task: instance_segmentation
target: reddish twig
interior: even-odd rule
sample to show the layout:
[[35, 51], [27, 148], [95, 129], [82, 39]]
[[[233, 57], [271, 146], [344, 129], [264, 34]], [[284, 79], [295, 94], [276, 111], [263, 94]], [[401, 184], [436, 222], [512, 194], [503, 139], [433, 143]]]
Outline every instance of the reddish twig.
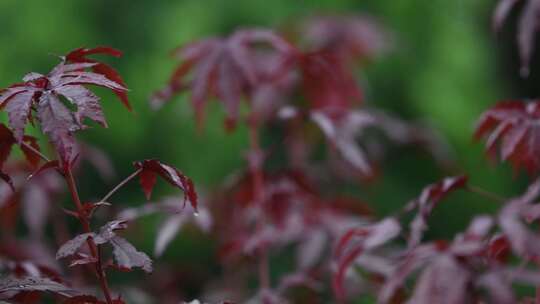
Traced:
[[[90, 233], [91, 229], [89, 221], [85, 212], [79, 196], [75, 180], [73, 176], [71, 168], [68, 165], [65, 171], [65, 179], [68, 185], [69, 190], [73, 201], [76, 206], [78, 214], [78, 217], [83, 227], [84, 233]], [[112, 304], [113, 303], [109, 286], [106, 279], [106, 275], [102, 264], [99, 251], [97, 246], [91, 237], [87, 241], [87, 243], [92, 257], [98, 261], [95, 264], [95, 271], [103, 293], [108, 304]]]

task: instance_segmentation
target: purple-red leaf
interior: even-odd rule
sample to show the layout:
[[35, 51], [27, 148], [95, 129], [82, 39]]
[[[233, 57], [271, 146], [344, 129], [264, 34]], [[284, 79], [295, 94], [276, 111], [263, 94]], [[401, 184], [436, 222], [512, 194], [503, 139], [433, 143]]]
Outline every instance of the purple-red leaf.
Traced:
[[172, 166], [163, 163], [158, 160], [151, 159], [135, 162], [134, 166], [142, 171], [139, 174], [140, 181], [144, 191], [148, 199], [150, 198], [152, 190], [156, 181], [156, 175], [158, 175], [172, 185], [181, 189], [184, 193], [184, 198], [188, 200], [193, 208], [197, 211], [197, 194], [192, 181], [179, 170]]
[[27, 124], [33, 99], [35, 92], [31, 91], [26, 91], [17, 94], [9, 100], [5, 106], [7, 112], [9, 117], [9, 123], [13, 131], [15, 137], [18, 142], [22, 141], [25, 126]]
[[54, 145], [59, 155], [64, 166], [69, 166], [75, 158], [74, 151], [76, 143], [73, 134], [73, 132], [81, 129], [81, 126], [76, 122], [69, 109], [59, 100], [58, 96], [50, 92], [43, 93], [37, 106], [37, 115], [42, 127], [42, 131], [46, 134]]
[[49, 292], [68, 297], [76, 296], [80, 293], [64, 285], [47, 278], [37, 277], [27, 277], [25, 278], [6, 278], [0, 279], [0, 299], [6, 299], [3, 297], [6, 293], [13, 292], [34, 291], [45, 292]]
[[[114, 82], [119, 84], [123, 87], [126, 86], [119, 73], [113, 68], [108, 65], [87, 57], [88, 55], [101, 54], [110, 55], [116, 57], [121, 57], [123, 52], [110, 47], [97, 47], [92, 49], [84, 48], [80, 48], [72, 51], [65, 56], [65, 60], [68, 62], [79, 63], [93, 63], [92, 68], [94, 72], [102, 75]], [[121, 90], [114, 89], [115, 93], [126, 107], [129, 111], [132, 109], [125, 90]]]
[[471, 275], [469, 271], [464, 267], [453, 257], [449, 255], [441, 255], [434, 260], [423, 272], [418, 280], [410, 302], [417, 304], [430, 304], [435, 303], [448, 304], [467, 303], [471, 301], [470, 296], [467, 291], [468, 284], [470, 284]]
[[345, 296], [345, 291], [343, 285], [346, 272], [355, 260], [362, 254], [367, 251], [371, 250], [384, 244], [397, 236], [401, 229], [399, 224], [394, 218], [388, 218], [369, 226], [358, 228], [354, 228], [348, 231], [338, 240], [335, 252], [335, 258], [337, 261], [337, 268], [332, 281], [334, 291], [337, 298], [342, 300]]
[[[202, 123], [205, 106], [209, 97], [214, 96], [219, 98], [226, 110], [228, 126], [233, 127], [238, 118], [240, 103], [243, 97], [248, 97], [252, 95], [260, 84], [270, 82], [283, 75], [283, 66], [287, 65], [293, 51], [292, 47], [280, 37], [268, 30], [239, 30], [226, 39], [211, 38], [189, 44], [179, 49], [176, 54], [183, 62], [174, 72], [165, 88], [154, 94], [152, 100], [155, 105], [160, 104], [187, 89], [191, 90], [191, 100], [196, 112], [198, 123]], [[258, 46], [262, 44], [268, 45], [271, 51], [257, 52]], [[263, 70], [269, 63], [273, 63], [271, 68]], [[191, 75], [190, 79], [185, 79]]]
[[477, 139], [487, 136], [486, 145], [486, 150], [488, 154], [493, 155], [496, 153], [498, 146], [500, 146], [500, 158], [505, 161], [509, 161], [516, 171], [522, 168], [532, 175], [540, 170], [540, 101], [525, 102], [519, 101], [506, 101], [500, 102], [493, 107], [483, 113], [478, 122], [476, 130], [475, 137]]
[[304, 27], [303, 33], [306, 39], [309, 43], [312, 49], [323, 50], [339, 55], [344, 61], [348, 61], [356, 59], [368, 59], [375, 56], [389, 48], [390, 41], [387, 33], [381, 24], [372, 18], [365, 16], [319, 16], [308, 19]]
[[448, 177], [439, 182], [430, 185], [424, 188], [420, 196], [412, 201], [407, 205], [406, 210], [418, 209], [417, 213], [410, 225], [410, 235], [408, 243], [410, 248], [419, 244], [421, 240], [423, 233], [427, 227], [427, 220], [433, 209], [439, 202], [442, 199], [452, 192], [465, 187], [467, 183], [468, 177], [463, 175], [464, 176]]
[[299, 58], [299, 63], [302, 75], [302, 84], [303, 90], [310, 103], [311, 109], [328, 111], [330, 113], [341, 114], [350, 109], [353, 103], [360, 103], [362, 100], [362, 93], [350, 71], [345, 67], [343, 62], [332, 53], [323, 52], [303, 53]]
[[[125, 86], [116, 72], [104, 64], [84, 57], [89, 54], [104, 53], [118, 56], [118, 52], [110, 48], [102, 47], [94, 49], [79, 49], [72, 52], [48, 74], [29, 73], [24, 78], [25, 82], [15, 84], [8, 88], [0, 91], [0, 107], [5, 109], [8, 114], [10, 127], [13, 131], [14, 136], [18, 143], [24, 140], [24, 129], [29, 120], [33, 117], [31, 113], [36, 112], [43, 131], [54, 145], [64, 166], [71, 166], [75, 158], [73, 133], [84, 128], [83, 119], [88, 118], [106, 127], [106, 121], [97, 96], [84, 86], [89, 85], [95, 85], [108, 88], [119, 94], [128, 107], [126, 91]], [[75, 106], [74, 114], [60, 99], [61, 95]], [[95, 72], [88, 72], [87, 69], [93, 69]]]
[[[89, 238], [92, 238], [95, 244], [100, 245], [108, 243], [113, 247], [113, 253], [118, 266], [129, 271], [134, 267], [139, 267], [148, 272], [152, 272], [152, 262], [148, 256], [145, 253], [137, 251], [135, 247], [126, 240], [116, 235], [117, 231], [126, 229], [127, 227], [126, 221], [122, 220], [114, 220], [101, 227], [99, 233], [95, 233], [93, 232], [81, 234], [62, 245], [56, 254], [56, 258], [59, 259], [74, 255], [84, 243], [86, 243]], [[78, 258], [71, 264], [73, 265], [90, 263], [94, 260], [86, 258], [83, 255], [83, 259]]]
[[[17, 142], [12, 131], [5, 126], [4, 124], [0, 124], [0, 169], [2, 168], [5, 162], [8, 158], [11, 152], [12, 148]], [[23, 136], [22, 141], [20, 148], [31, 167], [35, 167], [39, 164], [40, 160], [40, 156], [32, 150], [40, 151], [40, 148], [37, 142], [37, 139], [31, 136]], [[27, 147], [28, 144], [31, 148]]]
[[136, 267], [142, 268], [145, 272], [152, 272], [152, 261], [145, 253], [135, 250], [137, 249], [126, 240], [120, 237], [113, 237], [110, 241], [110, 243], [113, 247], [113, 253], [116, 261], [119, 266], [129, 269]]
[[56, 254], [56, 259], [61, 259], [72, 255], [76, 253], [79, 249], [82, 246], [86, 243], [88, 239], [92, 237], [93, 238], [95, 237], [95, 233], [85, 233], [79, 235], [72, 239], [67, 242], [60, 247]]

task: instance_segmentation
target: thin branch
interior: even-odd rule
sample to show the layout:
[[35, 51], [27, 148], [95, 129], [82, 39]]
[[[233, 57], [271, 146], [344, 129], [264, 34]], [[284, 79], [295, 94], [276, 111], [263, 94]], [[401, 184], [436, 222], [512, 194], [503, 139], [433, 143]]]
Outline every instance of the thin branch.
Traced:
[[[264, 181], [264, 175], [262, 169], [262, 153], [259, 142], [259, 137], [257, 127], [252, 125], [249, 129], [249, 140], [250, 144], [249, 159], [249, 165], [253, 180], [253, 188], [255, 204], [262, 204], [265, 198]], [[270, 288], [269, 259], [265, 248], [260, 248], [259, 253], [258, 265], [259, 283], [261, 288], [266, 289]], [[257, 225], [257, 229], [264, 225], [262, 218], [259, 218]]]
[[23, 146], [38, 156], [46, 162], [50, 162], [50, 159], [42, 153], [29, 144], [25, 142], [23, 142], [22, 141], [21, 146]]
[[[83, 228], [86, 233], [91, 233], [91, 228], [79, 196], [75, 180], [73, 176], [71, 168], [68, 165], [65, 171], [65, 179], [67, 183], [72, 199], [76, 206], [78, 211], [78, 218], [82, 224]], [[112, 304], [113, 302], [111, 295], [110, 289], [107, 282], [105, 272], [102, 265], [100, 256], [100, 252], [98, 247], [92, 238], [88, 238], [87, 243], [92, 257], [96, 259], [95, 268], [96, 274], [102, 290], [108, 304]]]
[[509, 200], [505, 198], [491, 192], [483, 189], [476, 186], [470, 185], [466, 185], [465, 189], [472, 193], [474, 193], [489, 199], [498, 203], [504, 203]]
[[140, 168], [133, 173], [127, 177], [116, 186], [103, 197], [100, 201], [101, 202], [105, 202], [117, 191], [127, 183], [134, 178], [139, 175], [139, 173], [143, 170]]

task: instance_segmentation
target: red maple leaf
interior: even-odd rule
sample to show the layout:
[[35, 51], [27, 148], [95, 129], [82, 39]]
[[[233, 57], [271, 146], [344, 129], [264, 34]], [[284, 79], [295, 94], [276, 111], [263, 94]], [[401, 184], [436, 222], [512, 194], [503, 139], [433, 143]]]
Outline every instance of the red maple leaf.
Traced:
[[476, 127], [475, 137], [477, 140], [487, 135], [486, 146], [487, 153], [494, 156], [500, 146], [500, 158], [504, 161], [508, 160], [516, 171], [524, 167], [531, 176], [540, 170], [540, 103], [537, 101], [528, 102], [516, 101], [504, 101], [497, 104], [482, 114]]
[[[127, 90], [122, 84], [108, 78], [102, 74], [86, 71], [86, 69], [95, 68], [103, 64], [96, 62], [84, 62], [68, 63], [65, 59], [46, 75], [35, 73], [29, 73], [23, 78], [24, 82], [15, 84], [1, 91], [0, 100], [0, 107], [7, 111], [9, 119], [9, 124], [14, 134], [14, 138], [20, 143], [24, 137], [24, 129], [29, 120], [36, 115], [41, 125], [42, 130], [54, 145], [63, 163], [69, 166], [74, 159], [75, 142], [73, 133], [84, 128], [83, 119], [88, 118], [106, 127], [106, 121], [100, 103], [100, 98], [84, 86], [89, 85], [95, 85], [111, 89], [116, 92]], [[62, 97], [75, 106], [76, 110], [69, 109], [62, 101]]]

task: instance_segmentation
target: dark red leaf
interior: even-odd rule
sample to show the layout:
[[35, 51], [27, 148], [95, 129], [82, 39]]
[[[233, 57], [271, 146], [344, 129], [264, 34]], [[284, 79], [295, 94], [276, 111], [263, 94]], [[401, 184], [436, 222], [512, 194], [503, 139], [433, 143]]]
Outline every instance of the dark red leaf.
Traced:
[[470, 272], [453, 257], [448, 255], [441, 255], [434, 260], [423, 272], [418, 280], [413, 294], [410, 300], [411, 303], [424, 304], [439, 303], [444, 304], [463, 303], [467, 303], [472, 300], [467, 290], [470, 283], [471, 276]]
[[20, 142], [23, 138], [24, 130], [29, 118], [32, 103], [35, 92], [30, 90], [19, 93], [10, 99], [9, 99], [5, 105], [5, 108], [8, 114], [9, 118], [9, 123], [13, 131], [15, 139]]
[[410, 210], [418, 208], [417, 214], [410, 225], [409, 247], [414, 247], [420, 243], [424, 230], [427, 229], [427, 220], [435, 206], [445, 197], [450, 193], [458, 189], [464, 188], [467, 185], [468, 177], [464, 175], [462, 176], [448, 177], [439, 182], [430, 185], [424, 188], [420, 196], [409, 203], [406, 209]]
[[72, 297], [80, 293], [64, 285], [47, 278], [35, 277], [27, 277], [25, 278], [6, 278], [0, 279], [0, 300], [3, 294], [9, 292], [36, 291], [45, 292], [49, 292], [68, 297]]
[[[74, 255], [87, 241], [91, 237], [96, 245], [100, 245], [108, 243], [113, 247], [113, 253], [118, 266], [130, 270], [134, 267], [139, 267], [148, 272], [152, 272], [152, 262], [148, 256], [145, 253], [137, 251], [135, 247], [126, 240], [116, 235], [116, 231], [127, 229], [127, 223], [123, 220], [114, 220], [101, 227], [98, 234], [93, 232], [81, 234], [70, 240], [60, 247], [55, 257], [59, 259]], [[75, 260], [75, 264], [82, 264], [89, 263], [92, 261], [85, 258], [81, 262], [79, 258]]]
[[[11, 153], [12, 147], [17, 141], [14, 136], [11, 130], [7, 128], [4, 124], [0, 124], [0, 170]], [[28, 162], [32, 167], [36, 167], [40, 161], [40, 156], [34, 151], [30, 148], [21, 143], [20, 147], [24, 155]], [[28, 145], [37, 151], [40, 151], [40, 148], [37, 142], [37, 139], [31, 136], [23, 136], [22, 142]]]
[[120, 237], [113, 237], [110, 241], [110, 243], [113, 247], [113, 252], [115, 259], [117, 263], [120, 267], [124, 267], [130, 269], [137, 267], [141, 268], [147, 272], [152, 272], [152, 261], [145, 253], [135, 250], [137, 249], [126, 240]]
[[353, 60], [362, 60], [369, 59], [388, 49], [390, 43], [388, 34], [381, 24], [372, 18], [365, 16], [319, 16], [308, 19], [304, 27], [303, 35], [310, 45], [310, 49], [324, 50], [335, 54], [341, 57], [346, 62]]
[[333, 119], [332, 114], [324, 111], [313, 111], [310, 118], [317, 124], [332, 146], [339, 154], [342, 159], [355, 171], [364, 176], [369, 176], [373, 175], [373, 170], [364, 151], [357, 142], [356, 136], [363, 131], [366, 127], [375, 123], [374, 117], [367, 113], [356, 112], [342, 113], [340, 119]]
[[122, 52], [116, 49], [109, 47], [103, 46], [93, 48], [79, 48], [74, 50], [70, 52], [65, 56], [67, 61], [74, 62], [84, 62], [85, 57], [89, 55], [97, 54], [101, 54], [110, 55], [116, 57], [120, 57], [124, 54]]
[[[93, 59], [87, 58], [88, 55], [98, 54], [102, 54], [109, 55], [116, 57], [122, 57], [122, 52], [113, 48], [107, 47], [97, 47], [92, 49], [84, 48], [80, 48], [73, 51], [69, 53], [65, 56], [67, 62], [81, 63], [93, 63], [97, 64], [92, 67], [94, 72], [102, 75], [106, 77], [110, 80], [121, 85], [122, 87], [126, 87], [125, 83], [117, 71], [108, 65], [100, 62]], [[125, 90], [119, 90], [115, 89], [114, 92], [119, 98], [126, 107], [131, 111], [132, 109], [127, 96]]]
[[69, 109], [63, 104], [61, 102], [58, 97], [52, 93], [46, 92], [41, 97], [37, 109], [37, 115], [42, 126], [42, 130], [49, 138], [54, 145], [61, 159], [63, 166], [70, 166], [75, 159], [74, 150], [76, 145], [73, 132], [81, 129], [81, 127], [74, 119]]
[[60, 259], [65, 258], [74, 254], [79, 250], [79, 248], [85, 244], [89, 238], [93, 238], [97, 235], [94, 233], [85, 233], [79, 235], [72, 239], [67, 242], [60, 247], [56, 254], [56, 259]]
[[488, 245], [488, 250], [486, 253], [487, 258], [493, 261], [496, 261], [500, 263], [506, 263], [510, 255], [511, 246], [508, 238], [503, 235], [494, 236], [490, 241]]
[[157, 175], [155, 172], [148, 170], [144, 170], [139, 174], [141, 186], [145, 194], [147, 200], [150, 200], [153, 189], [157, 181]]
[[333, 288], [337, 298], [342, 301], [345, 296], [345, 291], [343, 286], [343, 282], [345, 278], [345, 273], [356, 259], [365, 252], [380, 246], [386, 243], [397, 236], [401, 229], [399, 224], [394, 218], [387, 218], [375, 224], [359, 228], [355, 228], [348, 231], [338, 240], [334, 256], [337, 261], [337, 270], [333, 277]]
[[[191, 90], [191, 99], [199, 124], [202, 122], [205, 105], [209, 97], [216, 96], [224, 105], [227, 115], [226, 121], [231, 128], [238, 119], [240, 103], [243, 97], [254, 95], [259, 85], [273, 81], [277, 77], [281, 77], [283, 73], [283, 66], [288, 65], [288, 60], [294, 51], [292, 47], [280, 37], [268, 30], [239, 30], [226, 39], [211, 38], [189, 44], [179, 49], [175, 54], [183, 61], [180, 66], [176, 68], [165, 88], [154, 94], [152, 101], [154, 105], [158, 105], [187, 89]], [[268, 45], [272, 51], [265, 52], [263, 56], [256, 52], [260, 44]], [[261, 67], [269, 65], [270, 62], [272, 67], [263, 71]], [[191, 81], [185, 78], [191, 75]]]
[[8, 158], [11, 152], [13, 144], [16, 142], [12, 132], [3, 124], [0, 124], [0, 168], [3, 168], [3, 166], [5, 162]]
[[80, 296], [76, 296], [68, 299], [61, 303], [66, 304], [105, 304], [105, 302], [103, 302], [98, 299], [94, 296], [86, 295], [82, 295]]
[[302, 76], [302, 84], [303, 90], [309, 101], [312, 109], [317, 110], [322, 110], [332, 114], [339, 115], [350, 109], [353, 103], [360, 103], [362, 100], [362, 93], [350, 72], [339, 59], [333, 53], [319, 52], [302, 54], [299, 60]]
[[540, 170], [540, 128], [538, 122], [540, 118], [540, 101], [525, 102], [519, 101], [507, 101], [500, 102], [482, 114], [477, 124], [475, 138], [478, 139], [487, 136], [486, 145], [487, 154], [494, 155], [499, 143], [500, 149], [500, 158], [505, 161], [507, 160], [511, 163], [515, 170], [524, 169], [531, 175], [532, 175]]
[[[0, 100], [0, 107], [5, 109], [9, 117], [9, 126], [13, 131], [15, 139], [20, 143], [24, 138], [24, 129], [35, 109], [43, 131], [54, 145], [64, 165], [71, 166], [75, 157], [73, 133], [84, 128], [83, 120], [88, 117], [106, 127], [106, 121], [99, 102], [99, 98], [84, 86], [89, 85], [96, 85], [110, 89], [126, 98], [124, 84], [116, 72], [103, 64], [85, 57], [90, 54], [104, 53], [118, 56], [118, 52], [110, 48], [103, 47], [94, 49], [79, 49], [72, 52], [46, 76], [36, 73], [27, 74], [24, 78], [25, 83], [19, 83], [1, 91]], [[61, 95], [76, 107], [75, 113], [66, 107], [60, 99]], [[29, 160], [36, 166], [36, 154]], [[99, 72], [86, 72], [89, 67]], [[29, 155], [30, 149], [24, 149], [25, 154]], [[29, 144], [34, 145], [29, 137]]]
[[527, 227], [523, 220], [526, 216], [529, 209], [540, 195], [540, 179], [538, 179], [530, 185], [524, 194], [511, 200], [505, 204], [504, 208], [499, 212], [499, 224], [508, 241], [509, 241], [512, 249], [518, 256], [528, 259], [536, 259], [540, 257], [540, 236]]
[[134, 165], [137, 169], [141, 169], [139, 175], [142, 187], [148, 199], [149, 199], [154, 185], [155, 185], [156, 175], [158, 175], [172, 185], [181, 189], [184, 193], [184, 198], [188, 200], [193, 208], [197, 211], [197, 194], [193, 182], [178, 169], [169, 165], [163, 163], [155, 159], [149, 159], [141, 161], [135, 162]]

